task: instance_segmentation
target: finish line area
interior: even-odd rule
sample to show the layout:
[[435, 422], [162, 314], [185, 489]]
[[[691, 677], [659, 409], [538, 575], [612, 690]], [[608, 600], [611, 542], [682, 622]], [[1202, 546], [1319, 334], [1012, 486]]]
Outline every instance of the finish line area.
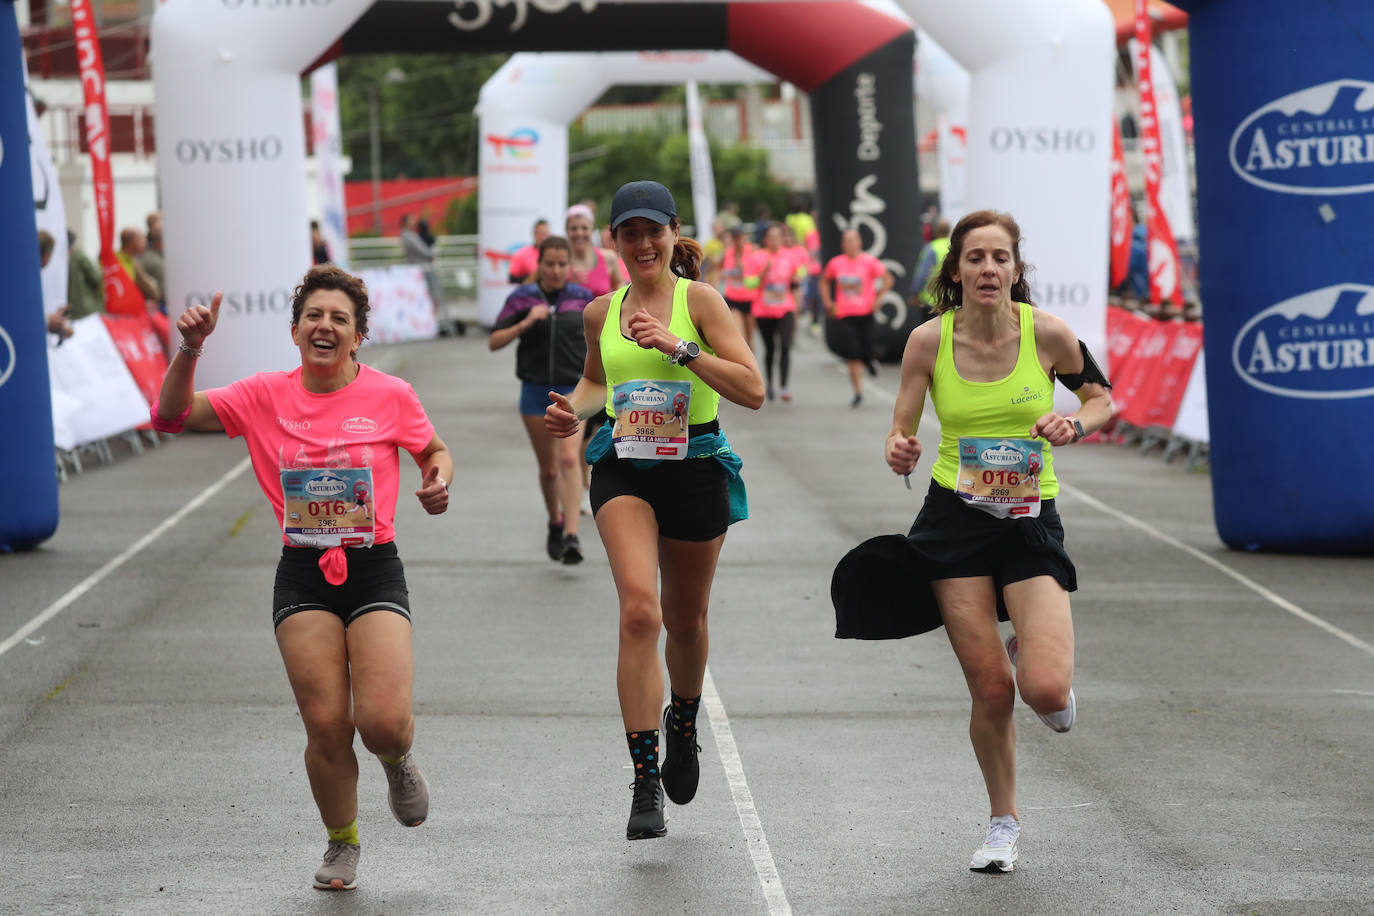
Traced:
[[547, 560], [535, 464], [515, 410], [518, 387], [508, 357], [489, 354], [480, 335], [363, 349], [362, 359], [411, 382], [456, 459], [448, 514], [426, 517], [406, 488], [420, 477], [406, 456], [396, 523], [415, 625], [415, 751], [433, 793], [430, 819], [419, 829], [400, 828], [387, 810], [382, 770], [360, 746], [360, 888], [342, 899], [309, 888], [324, 840], [302, 767], [303, 732], [271, 631], [270, 598], [280, 535], [236, 441], [195, 433], [63, 484], [58, 533], [34, 552], [0, 556], [0, 743], [7, 912], [408, 911], [418, 913], [841, 913], [1350, 912], [1365, 908], [1373, 839], [1356, 825], [1374, 803], [1366, 762], [1374, 756], [1374, 675], [1374, 565], [1366, 559], [1237, 553], [1222, 548], [1212, 523], [1211, 478], [1108, 444], [1057, 449], [1061, 512], [1081, 585], [1074, 595], [1078, 720], [1070, 734], [1054, 735], [1018, 700], [1021, 861], [1010, 876], [970, 874], [966, 862], [986, 828], [987, 799], [967, 737], [969, 694], [943, 631], [892, 642], [835, 641], [829, 572], [848, 548], [875, 534], [905, 531], [921, 506], [937, 434], [929, 409], [919, 437], [927, 450], [907, 491], [881, 460], [898, 370], [886, 365], [858, 409], [821, 342], [802, 333], [793, 354], [793, 400], [754, 412], [723, 406], [721, 422], [743, 459], [752, 517], [729, 531], [713, 592], [701, 787], [690, 807], [669, 806], [667, 838], [629, 843], [623, 838], [630, 784], [615, 688], [617, 608], [610, 572], [590, 518], [581, 526], [586, 563], [568, 568]]

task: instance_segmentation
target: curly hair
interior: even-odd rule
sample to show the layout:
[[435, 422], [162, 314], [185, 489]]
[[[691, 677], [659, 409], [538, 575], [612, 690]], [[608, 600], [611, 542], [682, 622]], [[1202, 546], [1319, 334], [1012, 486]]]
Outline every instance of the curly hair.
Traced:
[[1010, 214], [991, 210], [981, 210], [967, 214], [958, 222], [950, 235], [950, 246], [944, 259], [926, 287], [934, 299], [933, 311], [938, 315], [962, 305], [962, 285], [953, 279], [958, 273], [964, 239], [971, 230], [988, 226], [998, 226], [1007, 232], [1011, 239], [1014, 268], [1017, 278], [1009, 291], [1012, 301], [1031, 303], [1028, 275], [1033, 268], [1022, 260], [1020, 252], [1021, 234], [1019, 226]]
[[335, 290], [343, 292], [353, 302], [355, 322], [358, 332], [366, 339], [368, 331], [369, 297], [363, 280], [331, 264], [323, 264], [312, 267], [292, 293], [292, 327], [298, 325], [305, 304], [310, 295], [319, 290]]

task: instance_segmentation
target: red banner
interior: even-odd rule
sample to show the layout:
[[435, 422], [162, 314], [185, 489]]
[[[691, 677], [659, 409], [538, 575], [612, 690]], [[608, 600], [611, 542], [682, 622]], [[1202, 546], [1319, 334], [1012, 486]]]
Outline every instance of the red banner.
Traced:
[[149, 315], [145, 313], [141, 315], [113, 315], [107, 314], [102, 317], [112, 339], [140, 390], [151, 405], [158, 397], [168, 365], [162, 342]]
[[1119, 127], [1113, 122], [1113, 153], [1111, 174], [1110, 273], [1110, 289], [1116, 289], [1124, 282], [1129, 271], [1130, 248], [1133, 225], [1130, 194], [1126, 174]]
[[1162, 169], [1162, 149], [1150, 66], [1151, 24], [1146, 9], [1146, 0], [1135, 0], [1136, 18], [1136, 76], [1140, 99], [1140, 133], [1144, 167], [1148, 241], [1149, 303], [1172, 302], [1182, 307], [1179, 259], [1175, 240], [1159, 202], [1159, 192]]
[[92, 15], [90, 0], [71, 0], [71, 13], [85, 109], [85, 131], [92, 164], [95, 203], [100, 240], [100, 260], [104, 277], [107, 310], [114, 313], [143, 314], [146, 310], [143, 297], [116, 256], [114, 246], [114, 198], [110, 159], [110, 131], [105, 89], [105, 75], [96, 24]]
[[1172, 428], [1177, 418], [1187, 386], [1202, 346], [1203, 329], [1201, 324], [1157, 321], [1112, 306], [1107, 313], [1108, 342], [1111, 359], [1109, 375], [1113, 384], [1112, 395], [1116, 416], [1134, 426]]

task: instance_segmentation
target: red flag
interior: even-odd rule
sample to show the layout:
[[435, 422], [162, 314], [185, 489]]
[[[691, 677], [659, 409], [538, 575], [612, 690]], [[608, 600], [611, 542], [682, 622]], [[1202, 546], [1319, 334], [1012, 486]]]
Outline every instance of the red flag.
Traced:
[[1149, 282], [1149, 302], [1153, 304], [1169, 301], [1182, 306], [1179, 260], [1175, 241], [1159, 202], [1159, 189], [1162, 170], [1162, 150], [1150, 66], [1151, 28], [1145, 0], [1135, 0], [1136, 18], [1136, 74], [1140, 100], [1141, 147], [1144, 161], [1145, 197], [1147, 212]]
[[114, 200], [110, 158], [110, 132], [102, 54], [89, 0], [71, 0], [71, 13], [85, 107], [85, 131], [92, 164], [95, 203], [100, 240], [100, 260], [104, 276], [107, 311], [114, 313], [144, 314], [146, 309], [143, 297], [116, 256], [113, 243], [114, 227]]
[[1129, 270], [1130, 247], [1133, 225], [1130, 195], [1126, 175], [1119, 127], [1113, 122], [1113, 154], [1111, 175], [1110, 272], [1110, 288], [1115, 289], [1123, 283]]

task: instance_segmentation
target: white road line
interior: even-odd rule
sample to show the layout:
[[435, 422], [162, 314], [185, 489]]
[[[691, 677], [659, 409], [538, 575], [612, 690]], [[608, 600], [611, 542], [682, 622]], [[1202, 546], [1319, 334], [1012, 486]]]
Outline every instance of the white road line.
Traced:
[[757, 875], [761, 883], [770, 916], [791, 916], [792, 912], [748, 785], [726, 712], [715, 687], [713, 679], [708, 667], [704, 678], [702, 699], [743, 831]]
[[231, 482], [250, 466], [250, 459], [244, 458], [203, 492], [66, 593], [23, 626], [0, 645], [1, 656], [84, 595], [112, 572], [143, 550], [192, 512], [196, 510]]
[[1296, 605], [1211, 556], [1126, 513], [1111, 507], [1077, 488], [1061, 483], [1061, 489], [1102, 512], [1118, 519], [1220, 571], [1281, 609], [1345, 642], [1355, 648], [1374, 656], [1374, 646]]

